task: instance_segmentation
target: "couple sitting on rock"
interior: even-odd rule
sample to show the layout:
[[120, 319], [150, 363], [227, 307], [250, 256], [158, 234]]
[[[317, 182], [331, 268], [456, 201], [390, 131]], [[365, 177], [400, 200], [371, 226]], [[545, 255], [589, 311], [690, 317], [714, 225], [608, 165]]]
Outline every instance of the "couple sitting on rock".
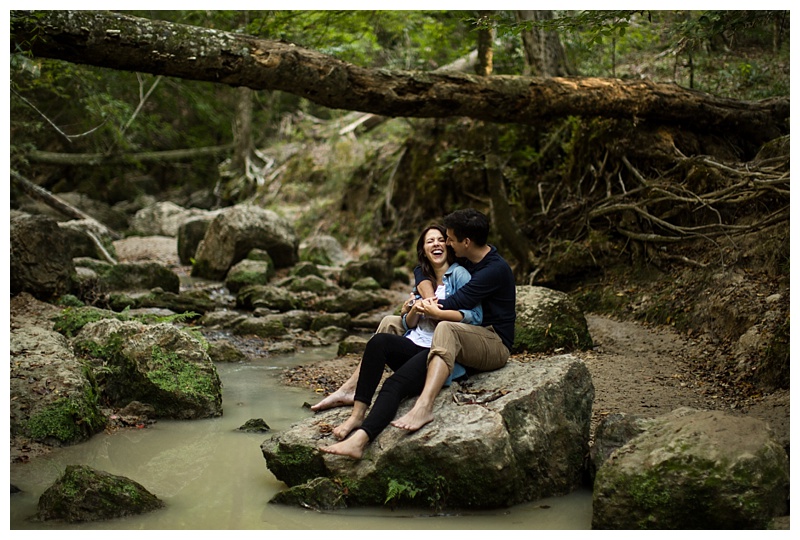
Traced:
[[[408, 431], [416, 431], [432, 421], [434, 401], [440, 389], [450, 380], [463, 374], [466, 368], [476, 371], [490, 371], [505, 366], [514, 338], [516, 290], [513, 274], [507, 262], [488, 244], [489, 222], [485, 215], [473, 209], [454, 211], [444, 218], [444, 226], [435, 225], [425, 228], [417, 243], [418, 266], [414, 269], [417, 294], [402, 306], [402, 315], [385, 317], [376, 333], [368, 342], [358, 368], [342, 386], [311, 408], [318, 411], [340, 406], [353, 405], [350, 418], [332, 431], [340, 442], [321, 448], [323, 452], [361, 459], [365, 449], [389, 424]], [[392, 422], [403, 398], [419, 395], [412, 410]], [[367, 411], [387, 365], [395, 372], [384, 383], [374, 405]]]

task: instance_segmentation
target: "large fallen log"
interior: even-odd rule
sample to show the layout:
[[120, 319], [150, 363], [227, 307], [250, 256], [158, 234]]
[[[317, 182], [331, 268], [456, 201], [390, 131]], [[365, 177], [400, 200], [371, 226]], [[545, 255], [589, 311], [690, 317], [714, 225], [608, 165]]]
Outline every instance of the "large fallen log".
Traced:
[[262, 40], [255, 37], [108, 12], [63, 10], [37, 12], [11, 11], [11, 52], [26, 51], [38, 56], [103, 67], [220, 83], [235, 86], [286, 91], [330, 108], [367, 112], [392, 117], [467, 117], [499, 123], [537, 124], [570, 115], [629, 119], [633, 121], [676, 125], [696, 131], [725, 132], [755, 147], [789, 131], [789, 98], [778, 98], [749, 103], [646, 80], [583, 78], [503, 76], [483, 77], [455, 72], [420, 72], [366, 69], [291, 43]]

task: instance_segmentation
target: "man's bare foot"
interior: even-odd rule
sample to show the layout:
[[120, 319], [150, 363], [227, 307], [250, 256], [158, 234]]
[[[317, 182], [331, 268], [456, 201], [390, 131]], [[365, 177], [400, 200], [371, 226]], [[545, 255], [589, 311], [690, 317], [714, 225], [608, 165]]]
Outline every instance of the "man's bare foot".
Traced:
[[341, 390], [337, 390], [309, 408], [315, 412], [343, 406], [353, 405], [354, 401], [354, 392], [346, 392]]
[[365, 449], [369, 442], [366, 432], [362, 430], [356, 430], [351, 436], [344, 440], [335, 444], [320, 448], [322, 452], [350, 457], [356, 459], [361, 459]]
[[434, 420], [432, 412], [414, 406], [410, 411], [398, 419], [391, 422], [392, 425], [398, 428], [413, 432], [418, 430]]
[[334, 428], [332, 432], [335, 437], [340, 440], [344, 440], [353, 430], [361, 426], [364, 418], [358, 418], [354, 415], [351, 415], [345, 422]]

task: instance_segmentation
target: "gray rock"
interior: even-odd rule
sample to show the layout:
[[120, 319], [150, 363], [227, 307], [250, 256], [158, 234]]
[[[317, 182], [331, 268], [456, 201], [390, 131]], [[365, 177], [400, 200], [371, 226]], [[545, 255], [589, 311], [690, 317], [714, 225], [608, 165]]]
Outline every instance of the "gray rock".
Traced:
[[350, 258], [344, 250], [339, 242], [334, 237], [327, 235], [319, 235], [305, 239], [299, 248], [300, 256], [301, 260], [311, 262], [318, 265], [329, 266], [340, 266], [346, 263]]
[[215, 362], [232, 363], [247, 361], [248, 357], [234, 345], [229, 341], [225, 340], [222, 340], [209, 343], [208, 352], [210, 359]]
[[[12, 325], [9, 337], [10, 354], [12, 359], [10, 381], [10, 426], [12, 435], [22, 435], [38, 441], [59, 445], [75, 443], [87, 439], [105, 427], [106, 419], [100, 410], [98, 401], [90, 397], [98, 395], [98, 388], [86, 377], [84, 365], [75, 355], [68, 341], [63, 335], [52, 329], [29, 325], [18, 326]], [[53, 393], [53, 388], [61, 390]]]
[[253, 285], [266, 285], [275, 272], [274, 268], [269, 261], [263, 261], [245, 259], [235, 264], [227, 273], [224, 283], [230, 292], [236, 294], [242, 287]]
[[349, 329], [351, 322], [351, 316], [347, 313], [334, 312], [330, 313], [321, 313], [314, 317], [310, 326], [310, 330], [314, 331], [318, 331], [329, 326], [334, 326], [346, 329]]
[[299, 277], [303, 277], [313, 275], [319, 277], [323, 277], [322, 273], [319, 269], [317, 265], [312, 262], [308, 261], [301, 261], [293, 267], [290, 271], [290, 275]]
[[236, 297], [236, 306], [241, 309], [252, 310], [263, 308], [283, 312], [294, 310], [300, 306], [300, 302], [296, 295], [286, 289], [270, 285], [251, 285], [241, 288]]
[[346, 338], [340, 341], [337, 351], [337, 356], [343, 356], [349, 354], [353, 354], [362, 355], [365, 349], [368, 339], [360, 336], [347, 336]]
[[354, 316], [382, 307], [392, 304], [393, 300], [386, 295], [378, 292], [352, 289], [346, 289], [332, 297], [322, 298], [316, 302], [315, 306], [321, 310], [329, 312], [345, 312]]
[[516, 315], [515, 339], [512, 352], [535, 352], [585, 350], [593, 348], [593, 344], [584, 315], [566, 293], [543, 287], [531, 286], [517, 286], [516, 299]]
[[364, 261], [352, 261], [346, 264], [342, 270], [339, 280], [340, 286], [344, 288], [351, 287], [362, 278], [371, 277], [377, 281], [381, 287], [388, 289], [391, 285], [394, 277], [394, 272], [392, 267], [387, 260], [374, 258]]
[[195, 261], [191, 275], [216, 280], [222, 280], [230, 268], [245, 257], [253, 248], [259, 248], [267, 251], [275, 264], [276, 268], [290, 267], [298, 261], [298, 241], [295, 232], [289, 223], [274, 212], [252, 205], [241, 204], [224, 209], [213, 219], [195, 253]]
[[[318, 448], [335, 442], [328, 427], [341, 423], [349, 414], [349, 408], [340, 408], [318, 413], [263, 442], [262, 449], [269, 471], [289, 486], [297, 486], [319, 477], [329, 478], [348, 487], [346, 502], [348, 506], [381, 505], [393, 494], [414, 492], [417, 496], [405, 502], [417, 506], [451, 508], [496, 508], [568, 493], [580, 487], [588, 447], [591, 411], [594, 392], [589, 371], [582, 361], [568, 354], [531, 363], [509, 362], [507, 366], [494, 372], [473, 375], [464, 386], [455, 384], [439, 393], [434, 409], [435, 420], [417, 432], [410, 434], [389, 426], [377, 437], [360, 461], [320, 452]], [[398, 414], [403, 414], [412, 406], [414, 400], [405, 400]]]
[[199, 216], [186, 220], [179, 226], [177, 234], [177, 249], [180, 262], [185, 265], [190, 265], [194, 260], [197, 248], [204, 237], [209, 226], [215, 215]]
[[598, 470], [594, 485], [592, 526], [596, 529], [763, 529], [768, 527], [771, 519], [788, 513], [789, 479], [789, 463], [785, 450], [775, 441], [771, 432], [764, 422], [755, 418], [728, 414], [718, 411], [705, 411], [683, 408], [645, 422], [645, 431], [611, 454]]
[[240, 320], [232, 330], [235, 335], [252, 335], [264, 338], [279, 337], [284, 336], [287, 332], [280, 317], [276, 315], [270, 315], [262, 317], [246, 317]]
[[195, 217], [214, 215], [220, 211], [209, 211], [195, 208], [187, 209], [167, 200], [143, 208], [137, 212], [130, 221], [130, 229], [138, 234], [146, 236], [168, 236], [173, 237], [177, 236], [180, 226], [185, 222]]
[[10, 283], [12, 296], [21, 292], [27, 292], [38, 299], [48, 301], [69, 292], [71, 285], [71, 276], [74, 272], [71, 249], [68, 242], [68, 234], [60, 228], [55, 220], [44, 216], [34, 216], [17, 212], [10, 220]]

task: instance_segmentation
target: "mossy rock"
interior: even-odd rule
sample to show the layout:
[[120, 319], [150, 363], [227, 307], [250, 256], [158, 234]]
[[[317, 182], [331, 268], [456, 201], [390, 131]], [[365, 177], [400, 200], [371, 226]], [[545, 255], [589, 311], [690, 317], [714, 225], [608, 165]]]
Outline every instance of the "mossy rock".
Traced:
[[164, 503], [140, 484], [125, 477], [113, 475], [84, 466], [71, 466], [67, 467], [62, 477], [43, 493], [39, 499], [35, 519], [39, 521], [60, 520], [71, 523], [99, 521], [146, 513], [163, 507]]
[[560, 350], [570, 351], [592, 349], [593, 343], [585, 317], [566, 293], [542, 287], [528, 286], [517, 286], [516, 308], [517, 316], [515, 330], [515, 338], [512, 352], [544, 352]]

